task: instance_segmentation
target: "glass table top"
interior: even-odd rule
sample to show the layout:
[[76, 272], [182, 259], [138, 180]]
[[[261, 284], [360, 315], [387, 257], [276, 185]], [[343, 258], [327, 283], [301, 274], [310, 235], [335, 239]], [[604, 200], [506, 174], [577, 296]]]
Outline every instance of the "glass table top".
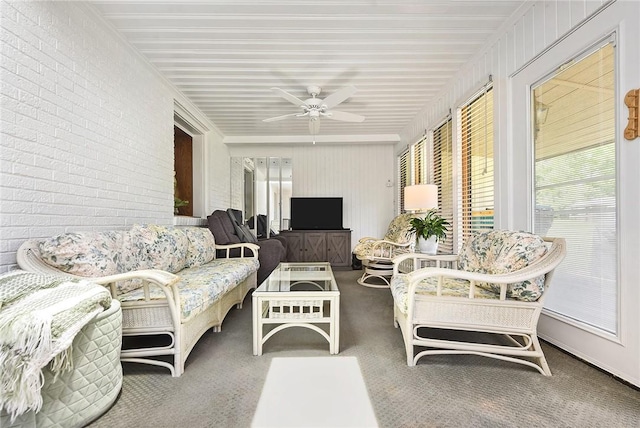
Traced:
[[317, 262], [315, 263], [281, 263], [256, 290], [256, 292], [299, 292], [308, 291], [323, 292], [338, 291], [334, 276], [329, 263], [323, 262]]

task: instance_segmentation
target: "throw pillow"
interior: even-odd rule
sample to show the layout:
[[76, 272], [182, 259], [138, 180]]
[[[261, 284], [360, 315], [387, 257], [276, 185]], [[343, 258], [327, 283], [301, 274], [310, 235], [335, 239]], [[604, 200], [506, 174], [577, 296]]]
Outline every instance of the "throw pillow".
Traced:
[[215, 240], [211, 232], [208, 228], [200, 227], [187, 227], [183, 229], [189, 241], [189, 243], [186, 260], [187, 267], [196, 267], [207, 263], [215, 258]]
[[42, 260], [53, 267], [67, 273], [84, 277], [96, 277], [112, 275], [124, 271], [123, 263], [120, 257], [120, 250], [124, 243], [125, 231], [110, 231], [106, 232], [81, 232], [67, 233], [51, 237], [40, 241], [39, 246]]
[[131, 244], [137, 263], [136, 269], [159, 269], [174, 273], [178, 272], [186, 267], [186, 260], [189, 243], [187, 237], [183, 231], [177, 228], [158, 225], [134, 225], [131, 230]]

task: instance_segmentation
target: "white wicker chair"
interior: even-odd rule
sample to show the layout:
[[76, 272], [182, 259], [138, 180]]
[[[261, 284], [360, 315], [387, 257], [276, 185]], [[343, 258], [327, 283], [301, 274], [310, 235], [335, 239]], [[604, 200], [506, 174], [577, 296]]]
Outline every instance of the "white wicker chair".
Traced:
[[415, 242], [415, 234], [410, 231], [411, 226], [410, 223], [411, 218], [415, 217], [415, 214], [404, 213], [399, 215], [392, 220], [384, 237], [385, 238], [364, 237], [360, 239], [353, 251], [357, 258], [362, 261], [364, 272], [362, 276], [357, 282], [362, 285], [374, 288], [388, 288], [390, 279], [393, 272], [393, 264], [392, 259], [398, 255], [410, 252], [414, 250]]
[[[543, 374], [550, 376], [550, 371], [537, 337], [537, 324], [554, 270], [563, 259], [566, 252], [564, 238], [542, 238], [522, 232], [492, 231], [477, 235], [466, 243], [459, 256], [431, 256], [424, 254], [405, 254], [395, 258], [391, 288], [394, 299], [394, 324], [402, 329], [408, 365], [413, 367], [422, 356], [439, 354], [474, 354], [522, 364], [535, 368]], [[420, 267], [423, 260], [452, 263], [452, 268], [433, 267], [419, 268], [409, 272], [402, 272], [408, 266]], [[455, 336], [450, 330], [483, 333], [475, 336], [472, 343]], [[477, 342], [479, 336], [488, 339], [481, 343]], [[415, 347], [426, 348], [415, 353]], [[470, 261], [476, 255], [478, 260]]]

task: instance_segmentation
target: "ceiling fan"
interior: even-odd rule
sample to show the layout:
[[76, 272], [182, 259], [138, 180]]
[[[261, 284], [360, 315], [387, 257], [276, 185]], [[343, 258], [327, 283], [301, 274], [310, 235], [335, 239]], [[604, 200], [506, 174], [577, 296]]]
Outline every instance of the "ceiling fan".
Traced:
[[293, 113], [262, 120], [265, 122], [270, 122], [282, 120], [291, 117], [309, 117], [309, 130], [312, 135], [318, 134], [320, 127], [320, 118], [323, 117], [334, 120], [349, 122], [361, 122], [365, 120], [364, 116], [342, 111], [330, 110], [353, 95], [357, 89], [353, 86], [345, 87], [326, 97], [324, 100], [317, 97], [321, 93], [321, 88], [317, 86], [307, 86], [307, 92], [312, 97], [304, 101], [289, 93], [277, 87], [271, 88], [273, 92], [299, 107], [302, 111], [298, 113]]

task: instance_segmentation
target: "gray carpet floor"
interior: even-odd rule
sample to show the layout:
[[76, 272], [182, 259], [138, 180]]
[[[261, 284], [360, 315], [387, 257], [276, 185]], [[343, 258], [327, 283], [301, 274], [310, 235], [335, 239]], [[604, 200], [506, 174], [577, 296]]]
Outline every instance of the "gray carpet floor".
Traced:
[[[366, 288], [355, 283], [360, 271], [336, 271], [335, 275], [341, 291], [341, 320], [340, 355], [357, 357], [380, 427], [640, 427], [640, 391], [633, 388], [543, 342], [543, 348], [554, 376], [546, 377], [525, 366], [477, 356], [454, 355], [423, 357], [415, 368], [407, 366], [400, 330], [393, 327], [392, 300], [389, 290]], [[328, 356], [328, 342], [309, 329], [293, 328], [278, 333], [265, 344], [263, 357], [252, 356], [251, 295], [245, 299], [243, 310], [232, 309], [225, 319], [221, 333], [208, 332], [199, 341], [187, 360], [185, 372], [180, 378], [172, 378], [166, 369], [131, 363], [124, 364], [124, 381], [120, 397], [110, 410], [90, 425], [95, 428], [106, 427], [250, 427], [272, 357]]]

